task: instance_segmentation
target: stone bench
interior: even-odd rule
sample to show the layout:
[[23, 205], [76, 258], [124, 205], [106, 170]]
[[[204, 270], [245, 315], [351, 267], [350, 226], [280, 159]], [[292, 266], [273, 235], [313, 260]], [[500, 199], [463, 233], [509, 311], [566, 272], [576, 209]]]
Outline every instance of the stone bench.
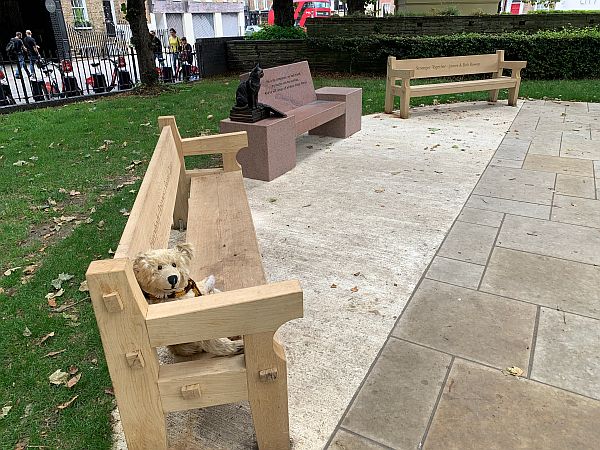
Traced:
[[[237, 133], [181, 139], [174, 117], [160, 117], [161, 133], [113, 259], [92, 261], [86, 274], [91, 298], [129, 450], [164, 450], [180, 446], [167, 443], [165, 415], [170, 412], [200, 408], [246, 400], [250, 403], [258, 447], [262, 449], [289, 449], [286, 354], [274, 334], [284, 322], [303, 316], [302, 292], [298, 281], [267, 283], [240, 168], [236, 161], [236, 152], [247, 145], [246, 133]], [[167, 247], [172, 224], [187, 228], [186, 239], [197, 251], [189, 274], [197, 280], [214, 273], [220, 293], [210, 295], [208, 299], [188, 298], [166, 303], [148, 304], [135, 278], [132, 259], [141, 252]], [[235, 335], [244, 335], [245, 354], [228, 357], [217, 357], [204, 353], [196, 360], [160, 365], [155, 347]], [[223, 154], [223, 169], [186, 170], [184, 156]]]
[[[521, 79], [520, 72], [526, 65], [526, 61], [504, 61], [504, 50], [499, 50], [494, 54], [399, 60], [392, 56], [388, 56], [385, 101], [384, 111], [390, 114], [393, 110], [395, 96], [400, 96], [400, 117], [405, 119], [409, 117], [409, 106], [411, 97], [416, 97], [478, 91], [489, 91], [489, 99], [492, 103], [497, 101], [499, 89], [508, 88], [508, 105], [516, 106]], [[442, 83], [434, 83], [411, 86], [410, 79], [416, 79], [445, 77], [463, 75], [481, 74], [492, 73], [492, 78]], [[503, 76], [503, 69], [512, 70], [511, 77]], [[396, 85], [396, 80], [401, 80], [401, 85]]]
[[234, 122], [229, 119], [222, 120], [220, 124], [221, 132], [247, 131], [249, 146], [238, 153], [238, 161], [241, 165], [244, 177], [270, 181], [296, 167], [296, 137], [307, 132], [311, 134], [344, 138], [348, 137], [361, 129], [362, 100], [362, 88], [325, 87], [315, 91], [308, 63], [304, 61], [264, 70], [258, 101], [271, 106], [287, 114], [286, 118], [272, 118], [253, 123]]

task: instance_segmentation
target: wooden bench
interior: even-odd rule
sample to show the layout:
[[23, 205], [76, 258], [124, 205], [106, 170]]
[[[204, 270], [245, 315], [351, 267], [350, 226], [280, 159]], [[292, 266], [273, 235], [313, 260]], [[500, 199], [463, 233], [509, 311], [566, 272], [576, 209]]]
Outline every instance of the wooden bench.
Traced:
[[292, 169], [296, 164], [296, 137], [304, 133], [342, 138], [348, 137], [361, 129], [362, 101], [362, 88], [325, 87], [315, 91], [308, 63], [302, 62], [265, 69], [258, 98], [259, 102], [272, 106], [287, 114], [286, 118], [272, 118], [253, 123], [234, 122], [229, 119], [222, 120], [220, 124], [220, 132], [248, 131], [249, 146], [238, 153], [238, 157], [244, 176], [249, 178], [270, 181]]
[[[409, 106], [411, 97], [416, 97], [478, 91], [489, 91], [489, 99], [492, 103], [497, 101], [499, 89], [509, 88], [508, 105], [516, 106], [521, 79], [520, 72], [526, 65], [526, 61], [504, 61], [504, 50], [499, 50], [494, 54], [433, 58], [397, 60], [395, 57], [389, 56], [387, 66], [386, 90], [384, 111], [390, 114], [393, 110], [395, 96], [400, 96], [400, 117], [405, 119], [409, 117]], [[476, 74], [484, 74], [491, 73], [493, 78], [411, 86], [409, 80], [414, 79]], [[511, 77], [503, 76], [503, 69], [512, 70]], [[396, 85], [396, 80], [401, 80], [401, 85]]]
[[[160, 117], [161, 134], [113, 259], [91, 262], [86, 275], [107, 362], [129, 450], [167, 449], [165, 413], [249, 400], [259, 449], [287, 449], [289, 445], [286, 360], [283, 349], [273, 334], [285, 322], [303, 316], [303, 296], [298, 280], [267, 284], [240, 168], [235, 158], [239, 149], [248, 145], [245, 132], [203, 137], [181, 139], [174, 117]], [[172, 224], [188, 226], [186, 240], [194, 244], [196, 252], [190, 277], [198, 280], [213, 273], [222, 292], [208, 297], [185, 299], [167, 303], [148, 305], [133, 273], [132, 260], [139, 252], [167, 247]], [[155, 347], [235, 335], [243, 335], [246, 354], [229, 357], [215, 357], [204, 353], [198, 360], [160, 365]], [[224, 167], [220, 169], [185, 170], [184, 156], [216, 153], [223, 154]]]

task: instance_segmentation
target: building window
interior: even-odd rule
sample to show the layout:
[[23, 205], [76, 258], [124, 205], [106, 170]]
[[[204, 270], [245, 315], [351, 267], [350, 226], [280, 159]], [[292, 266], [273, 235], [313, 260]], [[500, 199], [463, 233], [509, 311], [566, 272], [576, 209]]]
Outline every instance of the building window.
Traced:
[[74, 23], [74, 28], [91, 28], [91, 22], [89, 21], [87, 9], [86, 5], [85, 0], [71, 0]]

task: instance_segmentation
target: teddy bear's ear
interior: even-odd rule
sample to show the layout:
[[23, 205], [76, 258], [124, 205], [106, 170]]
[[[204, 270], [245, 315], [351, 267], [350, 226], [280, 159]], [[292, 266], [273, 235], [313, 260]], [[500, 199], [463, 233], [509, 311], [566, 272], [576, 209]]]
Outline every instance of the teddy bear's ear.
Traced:
[[176, 245], [176, 250], [183, 254], [183, 255], [191, 260], [193, 258], [194, 250], [193, 245], [189, 243], [184, 243]]
[[137, 255], [133, 262], [133, 268], [134, 272], [138, 272], [144, 267], [145, 263], [146, 255], [142, 253]]

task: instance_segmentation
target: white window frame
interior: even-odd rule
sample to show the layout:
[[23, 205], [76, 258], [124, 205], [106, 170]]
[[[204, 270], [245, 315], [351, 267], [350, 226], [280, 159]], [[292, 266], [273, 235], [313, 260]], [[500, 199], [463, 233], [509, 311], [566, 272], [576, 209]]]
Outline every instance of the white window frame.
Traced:
[[[71, 0], [71, 8], [73, 16], [73, 25], [75, 29], [91, 29], [92, 27], [89, 18], [86, 0]], [[78, 25], [75, 18], [81, 15], [83, 18], [82, 20], [87, 24], [84, 26]], [[75, 12], [80, 10], [81, 14]]]

